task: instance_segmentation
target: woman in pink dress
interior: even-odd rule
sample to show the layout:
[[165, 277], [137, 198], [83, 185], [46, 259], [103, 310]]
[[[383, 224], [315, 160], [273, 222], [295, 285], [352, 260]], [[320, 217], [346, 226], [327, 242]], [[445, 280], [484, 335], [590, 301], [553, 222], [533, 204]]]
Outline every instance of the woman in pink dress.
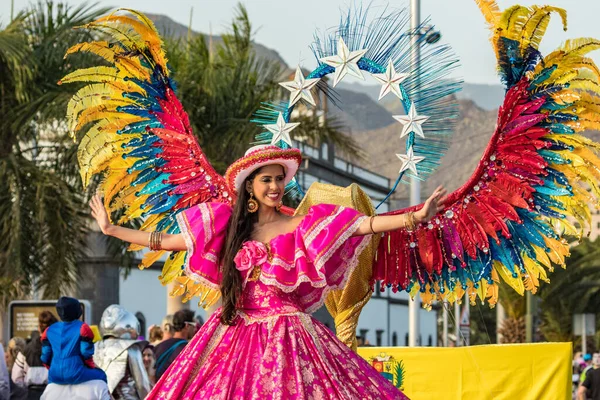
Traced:
[[[181, 234], [162, 236], [162, 242], [152, 244], [166, 250], [187, 250], [186, 274], [196, 280], [221, 291], [222, 307], [216, 310], [157, 383], [147, 399], [406, 399], [404, 395], [364, 360], [336, 338], [330, 330], [309, 315], [321, 306], [330, 290], [342, 288], [356, 265], [358, 256], [369, 241], [371, 234], [402, 228], [427, 221], [441, 209], [445, 190], [440, 187], [431, 196], [420, 211], [403, 215], [367, 217], [352, 209], [325, 204], [313, 206], [305, 216], [290, 217], [279, 212], [285, 186], [296, 173], [301, 160], [298, 149], [283, 149], [273, 146], [255, 146], [229, 168], [225, 177], [231, 189], [235, 188], [237, 200], [233, 209], [225, 203], [204, 203], [177, 214]], [[146, 245], [150, 242], [149, 233], [111, 225], [98, 195], [91, 202], [93, 213], [103, 232], [129, 242]]]

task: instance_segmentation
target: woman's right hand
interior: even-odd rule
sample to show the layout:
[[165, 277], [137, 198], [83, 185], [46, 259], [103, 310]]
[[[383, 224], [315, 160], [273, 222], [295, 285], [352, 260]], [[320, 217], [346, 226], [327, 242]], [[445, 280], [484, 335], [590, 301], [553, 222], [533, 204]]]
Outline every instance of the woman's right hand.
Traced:
[[108, 234], [109, 230], [112, 225], [110, 221], [106, 210], [103, 203], [101, 196], [97, 194], [92, 197], [89, 204], [92, 209], [92, 215], [96, 220], [103, 234]]

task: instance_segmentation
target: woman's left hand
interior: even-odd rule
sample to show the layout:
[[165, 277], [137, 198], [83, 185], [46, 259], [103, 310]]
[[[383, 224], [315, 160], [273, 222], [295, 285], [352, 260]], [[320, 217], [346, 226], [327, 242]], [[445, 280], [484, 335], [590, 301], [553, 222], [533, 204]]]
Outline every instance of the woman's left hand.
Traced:
[[414, 215], [417, 223], [428, 222], [434, 216], [444, 208], [444, 203], [446, 200], [446, 195], [447, 191], [443, 186], [439, 186], [425, 202], [423, 206], [420, 210], [416, 211]]

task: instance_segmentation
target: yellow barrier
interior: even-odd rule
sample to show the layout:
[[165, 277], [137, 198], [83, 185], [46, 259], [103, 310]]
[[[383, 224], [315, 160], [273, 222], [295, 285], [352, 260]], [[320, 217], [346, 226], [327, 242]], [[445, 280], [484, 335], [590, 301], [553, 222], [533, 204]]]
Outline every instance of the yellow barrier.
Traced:
[[424, 347], [411, 348], [403, 347], [360, 347], [357, 352], [413, 400], [429, 399], [466, 400], [499, 400], [503, 399], [514, 400], [529, 399], [542, 400], [571, 399], [572, 343], [547, 343], [475, 346], [454, 348]]

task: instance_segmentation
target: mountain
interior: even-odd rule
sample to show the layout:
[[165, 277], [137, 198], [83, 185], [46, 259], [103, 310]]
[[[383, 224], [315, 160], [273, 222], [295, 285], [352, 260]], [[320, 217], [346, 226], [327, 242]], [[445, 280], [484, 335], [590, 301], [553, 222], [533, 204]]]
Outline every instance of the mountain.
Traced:
[[347, 132], [364, 131], [376, 130], [390, 125], [396, 123], [391, 114], [384, 106], [372, 100], [368, 94], [351, 90], [339, 89], [336, 87], [336, 92], [340, 99], [337, 107], [331, 104], [328, 110], [328, 116], [333, 117], [344, 126]]
[[[459, 100], [459, 106], [460, 118], [457, 125], [448, 150], [442, 161], [441, 167], [429, 177], [427, 181], [421, 184], [422, 197], [423, 201], [438, 185], [443, 184], [450, 192], [456, 189], [466, 182], [475, 169], [494, 131], [496, 118], [496, 111], [488, 111], [483, 109], [470, 100]], [[405, 152], [405, 141], [399, 139], [400, 127], [397, 123], [380, 129], [353, 133], [353, 137], [367, 154], [366, 161], [363, 166], [394, 181], [397, 177], [400, 166], [400, 162], [395, 154]], [[409, 190], [408, 185], [401, 184], [396, 192], [395, 197], [403, 198], [408, 196]]]
[[[459, 100], [471, 100], [479, 107], [485, 110], [497, 110], [504, 98], [504, 89], [502, 85], [498, 84], [489, 85], [483, 84], [463, 83], [462, 90], [455, 94]], [[362, 83], [354, 83], [340, 82], [336, 88], [358, 92], [366, 94], [373, 100], [377, 102], [379, 95], [381, 86]], [[398, 99], [393, 96], [389, 95], [380, 100], [380, 104], [393, 113], [397, 113], [401, 112], [402, 108]]]
[[494, 85], [482, 84], [464, 83], [461, 91], [457, 93], [457, 98], [461, 100], [471, 100], [478, 106], [485, 110], [497, 110], [504, 98], [504, 87], [499, 84]]
[[[173, 20], [167, 16], [159, 14], [146, 14], [154, 23], [161, 36], [166, 37], [180, 38], [184, 39], [187, 38], [188, 32], [188, 27]], [[283, 68], [287, 69], [288, 67], [285, 62], [277, 52], [260, 44], [252, 42], [256, 57], [270, 59], [278, 62]], [[220, 35], [212, 35], [211, 39], [215, 45], [223, 42]], [[210, 35], [198, 32], [192, 30], [191, 32], [192, 36], [204, 35], [207, 40]]]

